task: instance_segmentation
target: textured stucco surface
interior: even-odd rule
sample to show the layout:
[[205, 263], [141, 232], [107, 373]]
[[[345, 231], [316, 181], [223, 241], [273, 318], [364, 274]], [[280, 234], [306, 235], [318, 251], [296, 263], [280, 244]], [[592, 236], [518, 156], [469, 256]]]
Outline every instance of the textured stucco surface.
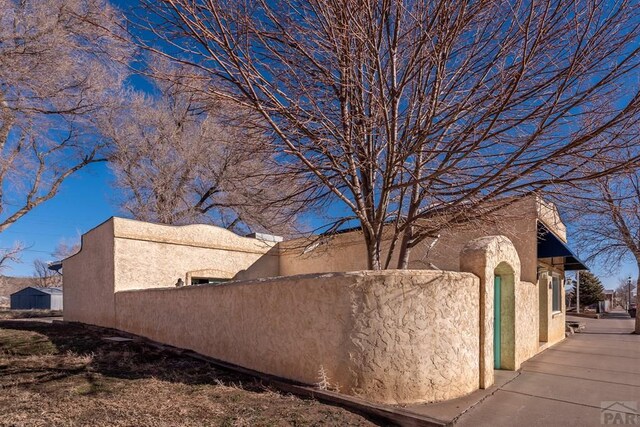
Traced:
[[538, 311], [538, 287], [532, 283], [520, 280], [521, 264], [515, 247], [506, 236], [488, 236], [470, 241], [461, 254], [461, 270], [472, 272], [480, 278], [480, 309], [482, 321], [480, 333], [480, 388], [486, 388], [494, 383], [494, 350], [493, 345], [494, 323], [494, 279], [496, 275], [501, 276], [502, 293], [501, 304], [501, 369], [517, 370], [523, 362], [537, 353], [539, 348]]
[[537, 354], [539, 350], [538, 305], [538, 286], [533, 283], [521, 281], [516, 284], [515, 293], [515, 335], [516, 339], [515, 348], [515, 365], [519, 367], [523, 362]]
[[557, 236], [566, 243], [567, 241], [567, 232], [566, 227], [562, 221], [556, 206], [539, 198], [538, 197], [536, 206], [537, 210], [538, 218], [541, 221]]
[[202, 248], [207, 248], [259, 254], [264, 253], [276, 243], [240, 236], [228, 230], [216, 226], [201, 224], [174, 226], [151, 223], [128, 219], [113, 217], [113, 223], [114, 235], [119, 238], [143, 241], [174, 244]]
[[344, 393], [358, 395], [373, 401], [388, 403], [403, 403], [449, 399], [466, 394], [476, 389], [478, 384], [478, 279], [471, 274], [430, 271], [389, 271], [341, 273], [287, 277], [176, 289], [153, 289], [117, 292], [117, 328], [177, 346], [191, 349], [213, 357], [263, 372], [308, 383], [318, 383], [320, 367], [324, 369], [332, 385]]
[[[121, 329], [264, 372], [309, 383], [316, 383], [322, 366], [334, 387], [345, 393], [384, 403], [406, 403], [452, 399], [493, 383], [493, 290], [495, 274], [502, 276], [502, 369], [516, 369], [539, 350], [539, 340], [554, 343], [564, 338], [564, 312], [552, 313], [547, 270], [562, 273], [554, 260], [537, 260], [537, 221], [542, 221], [564, 239], [567, 235], [555, 209], [532, 197], [512, 204], [500, 220], [481, 229], [444, 233], [428, 256], [425, 252], [426, 241], [412, 251], [409, 270], [401, 271], [332, 273], [366, 268], [365, 248], [358, 232], [340, 234], [310, 249], [303, 241], [276, 243], [238, 236], [218, 227], [202, 225], [174, 227], [113, 218], [83, 236], [82, 251], [64, 261], [65, 319]], [[179, 277], [189, 283], [191, 277], [214, 277], [234, 280], [226, 284], [174, 288]], [[426, 270], [431, 263], [445, 271]], [[485, 236], [491, 230], [502, 235]]]
[[266, 255], [265, 267], [261, 273], [270, 276], [277, 275], [278, 259], [266, 256], [275, 243], [242, 237], [219, 227], [204, 225], [166, 226], [118, 218], [114, 218], [115, 256], [115, 290], [154, 288], [174, 286], [179, 277], [186, 281], [186, 272], [200, 270], [216, 270], [230, 278], [242, 270], [250, 267]]
[[478, 388], [479, 364], [479, 343], [478, 339], [479, 321], [479, 279], [471, 274], [447, 272], [423, 271], [410, 271], [406, 273], [378, 274], [366, 276], [357, 283], [351, 296], [352, 300], [354, 321], [351, 343], [355, 348], [352, 354], [351, 366], [356, 376], [355, 393], [387, 403], [406, 403], [414, 401], [437, 401], [455, 398], [469, 393]]
[[115, 326], [114, 292], [119, 290], [167, 287], [174, 287], [179, 278], [186, 282], [188, 272], [208, 270], [221, 278], [232, 278], [244, 269], [254, 268], [261, 274], [273, 277], [278, 271], [278, 257], [272, 255], [275, 242], [266, 242], [256, 239], [242, 237], [218, 227], [205, 225], [167, 226], [119, 218], [112, 218], [83, 235], [81, 252], [63, 261], [64, 275], [65, 303], [69, 303], [64, 316], [69, 320], [111, 327]]

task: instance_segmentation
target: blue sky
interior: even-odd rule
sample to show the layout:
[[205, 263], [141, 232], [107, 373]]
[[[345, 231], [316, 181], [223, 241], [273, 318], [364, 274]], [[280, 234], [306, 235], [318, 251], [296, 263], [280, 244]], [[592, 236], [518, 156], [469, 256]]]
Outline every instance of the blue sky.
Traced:
[[3, 274], [17, 276], [31, 276], [33, 272], [33, 263], [34, 259], [53, 260], [51, 253], [60, 241], [66, 240], [72, 242], [81, 235], [118, 212], [114, 198], [114, 191], [111, 186], [112, 176], [106, 164], [102, 163], [89, 166], [65, 182], [57, 196], [32, 210], [0, 235], [0, 247], [5, 248], [11, 247], [15, 241], [20, 241], [30, 247], [23, 253], [21, 264], [10, 264]]

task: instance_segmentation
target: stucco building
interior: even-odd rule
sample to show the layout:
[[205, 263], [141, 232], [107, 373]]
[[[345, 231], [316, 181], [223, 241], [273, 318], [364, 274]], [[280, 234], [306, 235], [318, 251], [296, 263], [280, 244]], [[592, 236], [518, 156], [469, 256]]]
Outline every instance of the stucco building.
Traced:
[[[241, 237], [218, 227], [199, 225], [172, 227], [113, 217], [84, 235], [80, 252], [64, 261], [65, 319], [120, 329], [266, 373], [315, 384], [322, 369], [333, 388], [378, 402], [399, 403], [447, 400], [493, 384], [494, 369], [518, 369], [522, 361], [565, 338], [564, 271], [585, 268], [567, 247], [566, 230], [554, 206], [532, 197], [510, 204], [495, 220], [474, 229], [442, 233], [435, 245], [428, 241], [413, 251], [408, 270], [367, 271], [363, 239], [357, 230], [325, 238], [282, 242], [269, 236]], [[176, 289], [178, 279], [187, 285]]]

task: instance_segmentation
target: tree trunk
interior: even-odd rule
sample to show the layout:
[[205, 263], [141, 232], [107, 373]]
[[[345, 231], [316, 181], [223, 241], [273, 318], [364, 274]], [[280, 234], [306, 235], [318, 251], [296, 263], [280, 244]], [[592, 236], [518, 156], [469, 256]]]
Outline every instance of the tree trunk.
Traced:
[[371, 237], [365, 229], [364, 231], [367, 254], [367, 264], [369, 270], [381, 270], [382, 268], [380, 258], [381, 260], [380, 242], [375, 237]]
[[411, 250], [410, 244], [412, 236], [412, 227], [408, 227], [405, 231], [403, 235], [399, 250], [399, 256], [397, 266], [398, 269], [407, 269], [409, 262], [409, 258]]

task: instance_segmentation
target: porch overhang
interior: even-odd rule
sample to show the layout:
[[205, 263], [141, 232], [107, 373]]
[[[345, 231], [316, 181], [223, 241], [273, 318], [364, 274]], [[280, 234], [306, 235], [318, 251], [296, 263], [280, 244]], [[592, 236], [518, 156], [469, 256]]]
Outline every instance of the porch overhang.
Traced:
[[563, 266], [565, 271], [590, 270], [571, 250], [567, 245], [550, 230], [540, 221], [538, 221], [537, 232], [538, 232], [537, 257], [540, 258], [563, 258]]

